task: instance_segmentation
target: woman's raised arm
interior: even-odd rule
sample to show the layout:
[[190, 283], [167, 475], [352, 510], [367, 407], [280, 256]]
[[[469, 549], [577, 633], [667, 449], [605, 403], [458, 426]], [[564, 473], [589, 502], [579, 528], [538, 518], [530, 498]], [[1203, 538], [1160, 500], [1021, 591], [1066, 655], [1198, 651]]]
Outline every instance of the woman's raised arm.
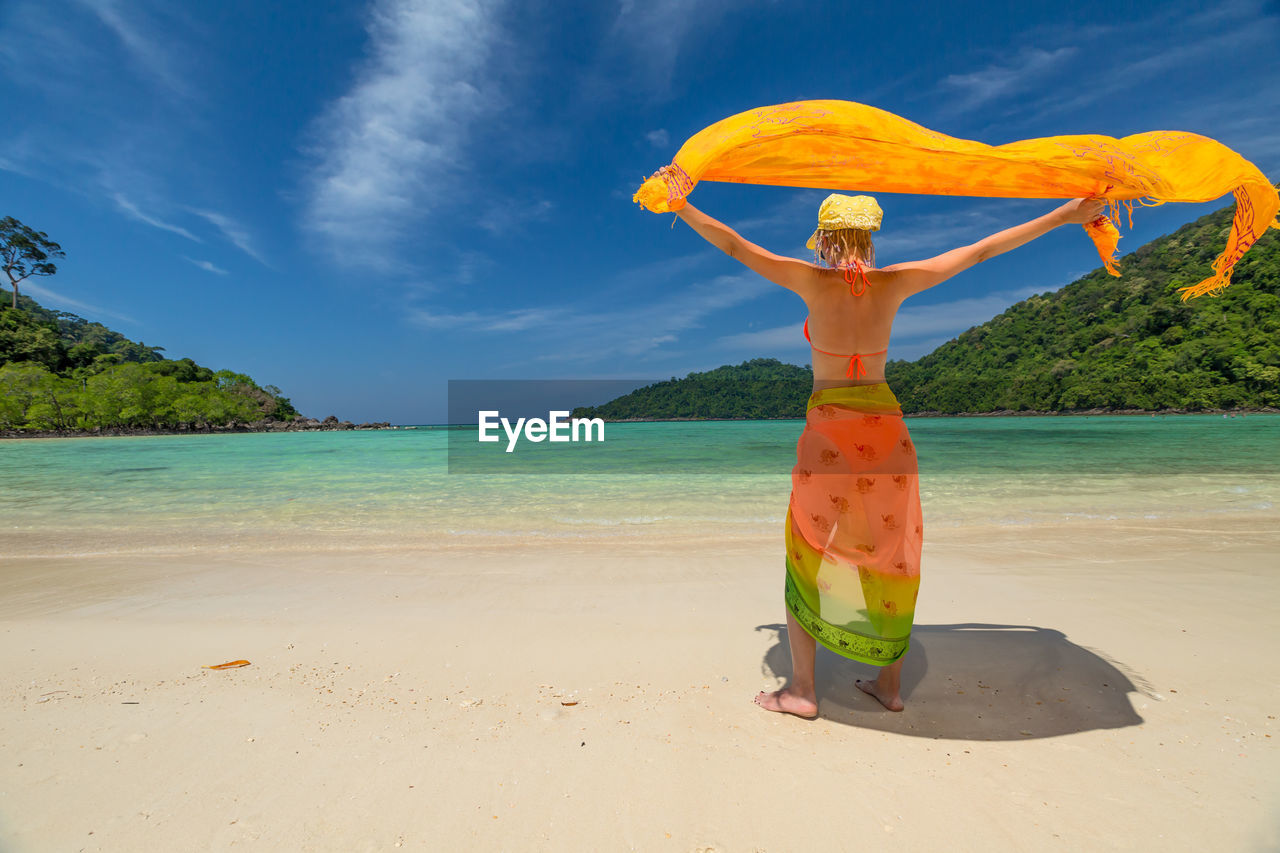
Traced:
[[1075, 199], [1040, 217], [993, 234], [973, 244], [949, 251], [930, 259], [893, 265], [882, 269], [893, 274], [894, 288], [901, 300], [936, 285], [985, 260], [1023, 245], [1064, 224], [1084, 224], [1098, 218], [1106, 205], [1102, 199]]
[[745, 239], [732, 229], [687, 203], [675, 213], [707, 241], [763, 277], [804, 297], [816, 287], [818, 281], [817, 268], [810, 263], [774, 254]]

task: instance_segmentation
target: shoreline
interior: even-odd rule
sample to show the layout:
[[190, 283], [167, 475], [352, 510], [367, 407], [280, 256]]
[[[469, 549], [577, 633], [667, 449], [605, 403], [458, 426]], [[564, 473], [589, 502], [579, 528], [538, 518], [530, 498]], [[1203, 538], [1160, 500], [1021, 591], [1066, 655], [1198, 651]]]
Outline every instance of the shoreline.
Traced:
[[[477, 426], [473, 424], [406, 424], [394, 425], [389, 422], [369, 422], [357, 424], [348, 421], [301, 419], [294, 422], [264, 422], [180, 429], [174, 428], [117, 428], [86, 430], [0, 430], [0, 439], [127, 437], [186, 435], [213, 435], [292, 432], [460, 429]], [[1026, 410], [999, 410], [987, 412], [946, 412], [928, 411], [904, 413], [903, 418], [1039, 417], [1213, 415], [1238, 416], [1280, 414], [1280, 407], [1190, 410], [1181, 408], [1157, 410], [1135, 409], [1099, 409], [1052, 411]], [[804, 421], [803, 416], [791, 417], [739, 418], [693, 417], [603, 419], [605, 423], [655, 423]]]
[[[1194, 410], [1179, 408], [1157, 410], [1137, 409], [1098, 409], [1051, 411], [1029, 410], [998, 410], [986, 412], [952, 412], [926, 411], [903, 413], [904, 418], [934, 417], [939, 418], [986, 417], [1063, 417], [1096, 416], [1120, 416], [1211, 415], [1244, 416], [1254, 414], [1280, 414], [1280, 408], [1272, 407], [1255, 408], [1209, 409]], [[692, 417], [602, 419], [607, 423], [680, 423], [706, 421], [713, 422], [781, 421], [785, 420], [804, 421], [804, 416], [790, 417], [742, 418]], [[474, 425], [460, 424], [451, 426], [465, 427]]]
[[118, 437], [158, 436], [167, 435], [218, 435], [248, 433], [272, 433], [289, 432], [394, 430], [405, 428], [385, 422], [367, 422], [358, 424], [348, 421], [338, 421], [334, 415], [322, 421], [311, 418], [300, 418], [294, 421], [265, 421], [183, 428], [133, 428], [125, 427], [88, 430], [0, 430], [0, 439]]

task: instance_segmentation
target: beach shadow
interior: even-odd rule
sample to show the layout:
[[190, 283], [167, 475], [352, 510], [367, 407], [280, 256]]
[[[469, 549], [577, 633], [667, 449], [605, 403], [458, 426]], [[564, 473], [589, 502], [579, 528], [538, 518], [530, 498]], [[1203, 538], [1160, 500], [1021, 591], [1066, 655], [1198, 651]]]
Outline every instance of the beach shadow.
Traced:
[[[900, 713], [890, 712], [854, 685], [855, 679], [875, 679], [879, 668], [845, 659], [819, 646], [816, 673], [820, 719], [910, 736], [975, 740], [1021, 740], [1142, 724], [1127, 695], [1140, 689], [1129, 676], [1098, 654], [1069, 641], [1062, 632], [1040, 627], [971, 623], [938, 625], [916, 625], [903, 667], [902, 694], [907, 709]], [[775, 632], [778, 641], [767, 651], [761, 666], [766, 676], [790, 678], [791, 667], [786, 624], [759, 625], [756, 630]]]

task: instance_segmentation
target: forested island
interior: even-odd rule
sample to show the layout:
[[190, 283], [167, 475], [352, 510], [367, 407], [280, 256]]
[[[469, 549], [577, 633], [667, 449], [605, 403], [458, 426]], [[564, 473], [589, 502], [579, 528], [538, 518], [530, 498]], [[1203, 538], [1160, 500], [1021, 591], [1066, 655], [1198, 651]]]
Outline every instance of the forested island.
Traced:
[[[1274, 411], [1280, 406], [1280, 234], [1270, 229], [1236, 266], [1232, 285], [1222, 295], [1182, 302], [1174, 291], [1205, 278], [1230, 229], [1232, 206], [1207, 215], [1122, 257], [1119, 279], [1100, 268], [1057, 291], [1032, 296], [915, 361], [889, 360], [885, 376], [907, 415], [1082, 414], [1145, 412]], [[812, 382], [811, 369], [768, 359], [753, 360], [644, 387], [600, 406], [575, 409], [573, 416], [620, 420], [802, 418]]]
[[163, 348], [135, 342], [97, 322], [91, 322], [69, 312], [48, 310], [23, 293], [12, 308], [12, 294], [0, 289], [0, 436], [149, 434], [156, 433], [370, 428], [390, 426], [384, 423], [355, 425], [332, 416], [322, 421], [301, 416], [276, 386], [260, 386], [249, 376], [229, 370], [214, 371], [187, 358], [172, 360], [163, 357]]
[[149, 434], [178, 432], [287, 431], [305, 429], [353, 429], [390, 427], [386, 422], [356, 425], [330, 416], [322, 421], [301, 416], [276, 386], [258, 386], [249, 376], [228, 370], [214, 371], [187, 358], [171, 360], [162, 355], [163, 348], [129, 340], [122, 334], [68, 312], [48, 310], [19, 290], [31, 277], [51, 277], [57, 273], [56, 261], [66, 256], [61, 246], [46, 235], [8, 215], [0, 220], [0, 269], [11, 290], [0, 289], [0, 437]]

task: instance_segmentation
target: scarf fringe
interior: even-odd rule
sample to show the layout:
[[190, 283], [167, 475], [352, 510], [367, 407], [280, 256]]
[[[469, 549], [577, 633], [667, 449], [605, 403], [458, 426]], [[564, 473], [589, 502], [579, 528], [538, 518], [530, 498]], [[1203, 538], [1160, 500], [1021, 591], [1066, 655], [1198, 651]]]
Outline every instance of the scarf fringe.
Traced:
[[[1108, 273], [1113, 276], [1120, 276], [1118, 261], [1115, 257], [1120, 237], [1119, 231], [1108, 216], [1103, 216], [1082, 226], [1095, 245]], [[1116, 203], [1111, 200], [1111, 206], [1115, 207]]]
[[694, 183], [684, 170], [675, 164], [671, 164], [660, 169], [644, 181], [633, 197], [633, 202], [638, 203], [651, 212], [658, 213], [674, 212], [680, 210], [687, 204], [686, 197], [692, 189]]

